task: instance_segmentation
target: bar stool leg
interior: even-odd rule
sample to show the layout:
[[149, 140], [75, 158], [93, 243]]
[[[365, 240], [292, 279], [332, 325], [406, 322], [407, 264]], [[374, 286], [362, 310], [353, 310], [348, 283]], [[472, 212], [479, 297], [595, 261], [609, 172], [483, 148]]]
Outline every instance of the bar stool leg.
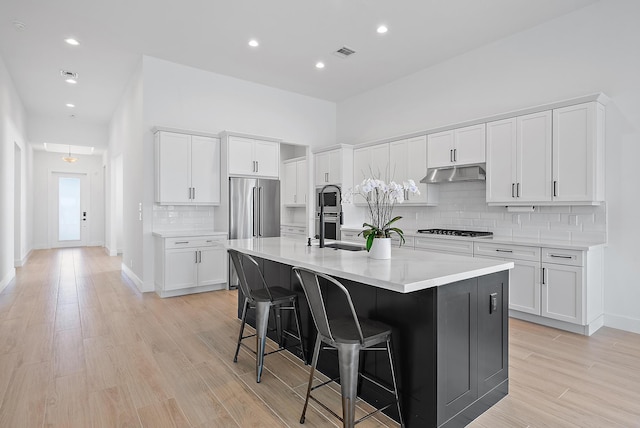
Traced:
[[357, 397], [358, 376], [360, 344], [341, 344], [337, 346], [338, 353], [340, 380], [342, 397], [343, 417], [343, 428], [353, 428], [355, 425], [355, 408]]
[[312, 387], [314, 376], [314, 372], [316, 368], [320, 349], [322, 345], [320, 335], [317, 335], [316, 339], [313, 354], [308, 385], [307, 392], [300, 421], [302, 425], [305, 421], [305, 417], [308, 404]]
[[256, 302], [256, 381], [260, 383], [263, 369], [265, 348], [266, 346], [266, 340], [270, 306], [270, 302]]
[[247, 311], [249, 304], [249, 300], [245, 297], [242, 315], [241, 324], [240, 330], [237, 343], [237, 347], [235, 353], [233, 361], [235, 363], [237, 363], [237, 360], [240, 348], [244, 330], [246, 322], [246, 317]]
[[299, 340], [300, 342], [301, 354], [304, 364], [307, 365], [308, 363], [304, 347], [301, 328], [302, 324], [297, 299], [294, 299], [293, 303], [295, 319]]
[[401, 428], [405, 426], [403, 421], [401, 409], [399, 396], [396, 378], [395, 371], [395, 367], [394, 360], [392, 354], [391, 342], [391, 338], [388, 338], [386, 344], [388, 352], [389, 359], [393, 384], [394, 392], [397, 405], [398, 414], [399, 416], [399, 420]]

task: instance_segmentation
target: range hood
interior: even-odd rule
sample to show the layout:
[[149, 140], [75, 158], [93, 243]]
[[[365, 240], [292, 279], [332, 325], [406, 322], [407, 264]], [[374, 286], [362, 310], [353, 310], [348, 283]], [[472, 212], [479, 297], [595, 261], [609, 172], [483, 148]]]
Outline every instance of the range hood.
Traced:
[[458, 166], [431, 168], [427, 169], [427, 175], [419, 182], [428, 184], [437, 183], [468, 181], [483, 181], [486, 179], [485, 164], [477, 164]]

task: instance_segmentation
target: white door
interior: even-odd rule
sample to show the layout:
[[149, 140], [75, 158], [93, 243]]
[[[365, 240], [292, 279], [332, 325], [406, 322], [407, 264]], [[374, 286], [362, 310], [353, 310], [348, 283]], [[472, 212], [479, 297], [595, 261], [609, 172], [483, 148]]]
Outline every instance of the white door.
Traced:
[[304, 205], [307, 201], [307, 185], [308, 181], [307, 176], [307, 160], [301, 160], [296, 162], [296, 203]]
[[541, 315], [541, 307], [540, 309], [541, 297], [540, 262], [513, 260], [514, 264], [514, 268], [510, 270], [509, 297], [509, 308], [515, 310], [529, 313], [537, 315]]
[[547, 317], [578, 324], [582, 324], [582, 267], [570, 266], [554, 264], [543, 264], [543, 275], [542, 302], [541, 315]]
[[190, 158], [189, 149], [191, 142], [191, 136], [183, 134], [164, 132], [159, 132], [156, 137], [158, 146], [157, 161], [157, 169], [159, 191], [156, 200], [157, 202], [178, 204], [191, 202], [191, 179], [189, 175], [190, 165]]
[[88, 184], [87, 174], [61, 173], [51, 173], [51, 212], [49, 228], [52, 248], [86, 246], [87, 244], [90, 217], [88, 210], [89, 205]]

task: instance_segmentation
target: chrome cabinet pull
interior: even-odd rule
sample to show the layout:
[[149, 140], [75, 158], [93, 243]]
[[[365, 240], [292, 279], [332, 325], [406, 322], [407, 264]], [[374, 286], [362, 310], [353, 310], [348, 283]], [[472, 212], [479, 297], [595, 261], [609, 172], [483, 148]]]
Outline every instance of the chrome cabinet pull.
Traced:
[[450, 162], [453, 162], [453, 151], [451, 148], [450, 153]]
[[259, 161], [256, 161], [256, 172], [259, 172]]
[[457, 162], [457, 149], [455, 149], [453, 150], [454, 162]]
[[515, 196], [515, 183], [512, 183], [512, 198], [516, 197]]
[[542, 283], [543, 285], [546, 284], [545, 275], [546, 268], [543, 267], [542, 270]]
[[568, 259], [572, 259], [572, 256], [564, 255], [549, 254], [549, 257], [556, 258]]
[[553, 196], [556, 197], [558, 196], [557, 191], [557, 182], [555, 179], [553, 182]]
[[517, 183], [516, 186], [516, 196], [519, 197], [520, 197], [520, 183]]
[[175, 242], [176, 246], [178, 244], [187, 244], [190, 242], [188, 241], [177, 241]]
[[196, 198], [196, 189], [195, 187], [191, 189], [193, 189], [193, 195], [192, 199], [195, 200]]

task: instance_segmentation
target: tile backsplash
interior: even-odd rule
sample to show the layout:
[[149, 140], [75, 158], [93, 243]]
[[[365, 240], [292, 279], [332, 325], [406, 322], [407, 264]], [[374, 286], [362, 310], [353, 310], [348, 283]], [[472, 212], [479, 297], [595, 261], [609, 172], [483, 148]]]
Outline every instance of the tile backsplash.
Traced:
[[[607, 211], [606, 204], [598, 206], [536, 206], [534, 212], [520, 213], [508, 212], [506, 207], [487, 206], [485, 192], [486, 186], [484, 182], [459, 182], [439, 184], [439, 204], [435, 207], [413, 207], [397, 205], [393, 214], [402, 216], [399, 227], [406, 231], [435, 227], [490, 231], [496, 236], [571, 241], [588, 241], [607, 242]], [[361, 214], [365, 216], [365, 208]]]
[[178, 230], [210, 230], [214, 229], [214, 207], [210, 206], [180, 206], [162, 205], [154, 204], [153, 209], [153, 227], [154, 231]]

